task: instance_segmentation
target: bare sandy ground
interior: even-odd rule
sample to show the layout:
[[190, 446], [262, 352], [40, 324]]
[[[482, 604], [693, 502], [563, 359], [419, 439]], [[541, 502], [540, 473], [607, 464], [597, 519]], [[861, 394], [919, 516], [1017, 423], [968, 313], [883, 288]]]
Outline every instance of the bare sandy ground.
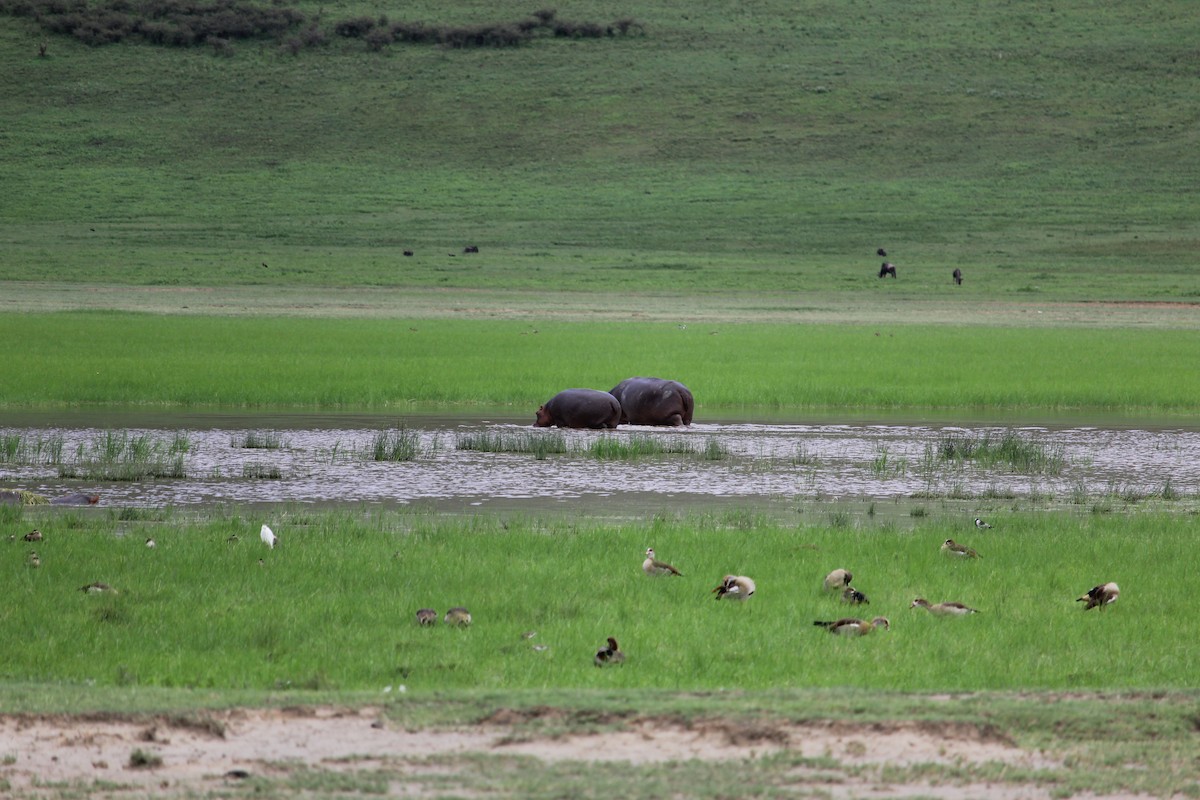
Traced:
[[[123, 798], [146, 796], [177, 797], [219, 792], [250, 778], [284, 774], [293, 766], [337, 772], [372, 769], [435, 757], [466, 757], [480, 754], [529, 756], [547, 762], [577, 761], [588, 762], [618, 761], [641, 765], [696, 759], [711, 761], [753, 759], [787, 750], [801, 757], [832, 759], [849, 771], [823, 787], [833, 797], [976, 797], [993, 800], [1051, 797], [1047, 791], [1021, 784], [949, 786], [880, 783], [868, 777], [876, 771], [852, 769], [864, 766], [998, 762], [1020, 768], [1053, 769], [1062, 765], [1046, 755], [1021, 749], [996, 731], [962, 723], [817, 723], [804, 725], [642, 718], [623, 721], [615, 730], [599, 733], [543, 737], [528, 732], [529, 711], [499, 711], [477, 725], [455, 729], [409, 730], [385, 719], [380, 708], [324, 708], [232, 710], [187, 717], [16, 715], [0, 717], [0, 784], [15, 798], [56, 797], [54, 787], [86, 787], [88, 797]], [[391, 796], [425, 796], [422, 786], [393, 782]], [[162, 759], [158, 766], [134, 767], [130, 761], [135, 750]]]

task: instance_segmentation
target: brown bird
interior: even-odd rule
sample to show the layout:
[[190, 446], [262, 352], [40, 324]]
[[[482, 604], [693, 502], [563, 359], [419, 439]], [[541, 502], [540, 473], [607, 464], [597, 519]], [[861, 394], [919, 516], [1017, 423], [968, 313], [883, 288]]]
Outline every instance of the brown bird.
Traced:
[[97, 581], [79, 588], [81, 592], [90, 594], [109, 593], [115, 594], [117, 593], [115, 589], [106, 583]]
[[823, 585], [825, 591], [834, 591], [849, 586], [853, 578], [853, 574], [848, 570], [839, 568], [832, 571], [825, 577]]
[[844, 618], [834, 621], [814, 621], [814, 626], [824, 627], [832, 634], [848, 636], [865, 636], [877, 627], [887, 631], [890, 627], [890, 623], [886, 617], [879, 616], [869, 621], [856, 618]]
[[448, 610], [444, 616], [443, 620], [445, 624], [461, 627], [466, 627], [470, 625], [472, 621], [472, 617], [468, 610], [464, 607], [453, 607]]
[[653, 548], [646, 549], [646, 557], [642, 565], [642, 569], [645, 574], [652, 576], [674, 575], [679, 576], [683, 575], [676, 568], [665, 562], [657, 560], [655, 556], [655, 552]]
[[31, 542], [42, 541], [44, 537], [40, 530], [34, 529], [23, 536], [24, 541]]
[[925, 598], [917, 597], [910, 605], [910, 609], [916, 607], [921, 607], [938, 616], [963, 616], [979, 612], [975, 609], [958, 602], [945, 602], [934, 604], [930, 604]]
[[422, 608], [416, 611], [416, 617], [417, 623], [421, 626], [431, 626], [436, 624], [438, 620], [438, 614], [435, 609], [426, 608]]
[[741, 601], [747, 600], [756, 592], [756, 586], [753, 580], [745, 576], [725, 575], [721, 584], [711, 591], [717, 594], [716, 600], [725, 599]]
[[1077, 602], [1085, 602], [1085, 611], [1098, 606], [1102, 611], [1105, 606], [1113, 603], [1118, 599], [1120, 592], [1118, 585], [1114, 582], [1109, 582], [1094, 587], [1077, 599]]
[[607, 637], [607, 646], [603, 646], [594, 654], [594, 664], [598, 667], [623, 664], [626, 658], [624, 652], [620, 650], [617, 640], [613, 637]]
[[977, 551], [967, 546], [956, 543], [953, 539], [947, 539], [941, 546], [940, 550], [948, 555], [963, 558], [979, 558]]

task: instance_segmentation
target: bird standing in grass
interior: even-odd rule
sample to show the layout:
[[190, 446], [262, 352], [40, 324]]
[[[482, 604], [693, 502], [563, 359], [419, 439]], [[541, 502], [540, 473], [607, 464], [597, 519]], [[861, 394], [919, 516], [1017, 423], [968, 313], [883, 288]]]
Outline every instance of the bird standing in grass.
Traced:
[[116, 595], [117, 591], [108, 584], [103, 582], [97, 581], [79, 588], [81, 592], [89, 594], [111, 593]]
[[27, 542], [43, 541], [43, 534], [37, 529], [35, 529], [24, 535], [23, 539]]
[[156, 541], [152, 538], [147, 538], [145, 541], [145, 545], [148, 549], [152, 549], [156, 548]]
[[1102, 611], [1105, 606], [1113, 603], [1118, 599], [1120, 592], [1118, 585], [1113, 581], [1095, 586], [1083, 595], [1077, 598], [1077, 602], [1085, 602], [1085, 611], [1098, 606]]
[[608, 637], [606, 646], [602, 646], [594, 655], [594, 664], [598, 667], [624, 664], [626, 658], [625, 653], [620, 650], [617, 640], [613, 637]]
[[853, 578], [853, 574], [848, 570], [839, 568], [832, 571], [825, 577], [823, 585], [825, 591], [834, 591], [842, 589], [849, 586]]
[[443, 620], [445, 624], [461, 627], [466, 627], [470, 625], [472, 621], [472, 617], [469, 611], [464, 607], [453, 607], [448, 610], [444, 616]]
[[936, 616], [964, 616], [977, 613], [979, 612], [975, 609], [958, 602], [944, 602], [935, 604], [931, 604], [925, 598], [917, 597], [910, 605], [910, 609], [916, 607], [920, 607], [925, 609]]
[[438, 617], [436, 610], [428, 608], [421, 608], [416, 613], [416, 620], [420, 626], [432, 626], [437, 623]]
[[814, 626], [825, 627], [831, 634], [849, 636], [863, 636], [868, 634], [877, 627], [887, 631], [890, 627], [890, 623], [886, 617], [879, 616], [869, 621], [856, 618], [844, 618], [834, 621], [814, 621]]
[[974, 521], [976, 528], [981, 529], [991, 529], [993, 526], [986, 522], [981, 518], [976, 517]]
[[956, 543], [953, 539], [947, 539], [940, 547], [942, 552], [955, 557], [964, 558], [979, 558], [978, 553], [974, 549], [964, 545]]
[[40, 557], [36, 551], [30, 551], [28, 556], [27, 563], [30, 568], [39, 568], [41, 565]]
[[648, 548], [646, 551], [646, 557], [642, 565], [642, 569], [645, 574], [652, 576], [672, 575], [681, 576], [681, 573], [673, 566], [665, 562], [656, 559], [654, 548]]
[[717, 595], [716, 600], [724, 599], [742, 601], [748, 600], [756, 591], [756, 585], [751, 578], [744, 576], [725, 575], [721, 584], [711, 591]]
[[869, 600], [865, 594], [851, 586], [847, 586], [843, 591], [841, 598], [843, 602], [851, 604], [869, 604]]
[[272, 550], [279, 539], [272, 530], [271, 528], [264, 524], [261, 528], [260, 535], [261, 540]]

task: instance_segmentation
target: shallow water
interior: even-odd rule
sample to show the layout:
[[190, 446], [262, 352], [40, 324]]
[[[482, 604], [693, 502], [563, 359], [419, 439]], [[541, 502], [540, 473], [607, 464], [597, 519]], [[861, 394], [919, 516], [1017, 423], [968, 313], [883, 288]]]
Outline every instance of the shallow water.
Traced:
[[[396, 417], [283, 415], [241, 416], [154, 417], [152, 426], [119, 428], [131, 437], [144, 435], [166, 447], [184, 429], [189, 443], [183, 479], [106, 482], [60, 478], [57, 466], [0, 462], [0, 488], [26, 489], [52, 497], [78, 491], [100, 494], [102, 506], [150, 507], [277, 503], [423, 505], [441, 509], [502, 508], [640, 509], [717, 501], [786, 502], [807, 499], [891, 499], [926, 495], [960, 497], [1077, 497], [1104, 494], [1154, 494], [1168, 484], [1180, 495], [1200, 493], [1200, 431], [1190, 427], [1007, 426], [853, 422], [763, 423], [742, 422], [698, 423], [685, 430], [629, 426], [611, 432], [563, 431], [569, 442], [584, 444], [599, 436], [649, 435], [694, 441], [700, 450], [713, 438], [729, 453], [719, 461], [681, 454], [606, 462], [581, 454], [550, 455], [543, 460], [526, 454], [472, 452], [455, 449], [458, 436], [481, 432], [530, 433], [527, 419], [430, 416], [407, 417], [406, 428], [419, 434], [421, 457], [409, 462], [375, 462], [365, 457], [379, 431], [397, 425]], [[999, 436], [1011, 429], [1051, 450], [1060, 448], [1066, 464], [1058, 475], [1031, 475], [931, 459], [941, 438], [950, 433]], [[64, 462], [114, 427], [79, 418], [61, 424], [5, 417], [0, 437], [18, 435], [27, 443], [62, 436]], [[249, 449], [236, 445], [250, 430], [275, 433], [283, 445], [276, 449]], [[243, 477], [247, 468], [278, 470], [279, 479]]]

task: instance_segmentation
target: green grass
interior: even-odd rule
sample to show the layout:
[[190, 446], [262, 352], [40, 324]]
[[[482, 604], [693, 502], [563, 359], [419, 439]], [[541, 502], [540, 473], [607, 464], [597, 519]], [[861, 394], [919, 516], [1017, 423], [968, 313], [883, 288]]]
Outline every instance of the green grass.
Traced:
[[[659, 323], [543, 323], [536, 337], [519, 321], [424, 320], [416, 330], [384, 320], [267, 318], [167, 317], [109, 312], [0, 315], [0, 337], [22, 344], [8, 353], [6, 378], [0, 386], [0, 408], [118, 405], [396, 409], [415, 406], [504, 406], [529, 412], [568, 385], [609, 388], [632, 374], [656, 374], [681, 380], [693, 390], [701, 414], [740, 409], [963, 409], [979, 411], [1115, 411], [1140, 414], [1194, 414], [1200, 407], [1200, 374], [1177, 366], [1200, 361], [1200, 338], [1185, 330], [987, 328], [949, 333], [943, 326], [899, 326], [882, 340], [873, 327], [853, 325], [720, 324], [685, 327]], [[86, 351], [70, 346], [72, 341], [89, 341]]]
[[177, 433], [168, 441], [145, 434], [132, 435], [127, 431], [110, 431], [101, 434], [91, 442], [78, 445], [73, 459], [58, 463], [58, 477], [111, 481], [135, 481], [151, 478], [181, 478], [185, 476], [185, 455], [190, 446], [185, 434]]
[[984, 467], [1006, 466], [1016, 471], [1029, 474], [1059, 475], [1066, 463], [1063, 446], [1050, 446], [1037, 441], [1033, 436], [1009, 429], [995, 438], [990, 432], [979, 435], [967, 433], [944, 433], [935, 447], [938, 458], [943, 461], [963, 462], [968, 461]]
[[419, 434], [404, 427], [398, 429], [381, 431], [374, 436], [369, 454], [370, 460], [391, 462], [412, 461], [419, 457], [421, 453]]
[[[500, 516], [445, 518], [422, 514], [280, 513], [261, 519], [219, 515], [138, 522], [135, 532], [108, 516], [57, 517], [26, 509], [23, 523], [42, 529], [41, 569], [27, 569], [19, 543], [0, 550], [9, 565], [11, 602], [0, 611], [0, 634], [9, 644], [0, 679], [9, 683], [127, 685], [225, 690], [377, 690], [400, 683], [419, 693], [447, 689], [666, 688], [689, 690], [854, 687], [900, 691], [1182, 689], [1193, 685], [1188, 654], [1199, 625], [1189, 593], [1161, 590], [1189, 581], [1186, 551], [1197, 534], [1197, 518], [1145, 513], [1130, 515], [1019, 514], [1006, 521], [1004, 537], [969, 534], [958, 516], [934, 513], [910, 520], [907, 527], [851, 519], [792, 526], [766, 520], [701, 516], [628, 523]], [[830, 636], [810, 623], [846, 615], [848, 608], [819, 591], [822, 576], [839, 565], [851, 569], [872, 602], [867, 612], [891, 617], [892, 631], [853, 642]], [[469, 607], [476, 621], [470, 629], [418, 628], [412, 614], [422, 605], [441, 610], [460, 604]], [[756, 578], [759, 593], [745, 605], [715, 602], [710, 590], [729, 571]], [[938, 619], [907, 606], [917, 596], [968, 603], [983, 612], [969, 619]], [[1123, 597], [1109, 610], [1084, 614], [1074, 597], [1108, 579], [1120, 582]], [[590, 655], [610, 635], [617, 636], [630, 657], [623, 669], [594, 669]], [[654, 580], [642, 575], [639, 562], [650, 545], [688, 577]], [[978, 549], [983, 559], [948, 563], [938, 546], [951, 536]], [[255, 533], [265, 518], [281, 539], [274, 552], [261, 546]], [[119, 595], [87, 595], [78, 588], [99, 579], [116, 587]], [[529, 629], [550, 649], [536, 653], [520, 635]], [[152, 534], [159, 546], [149, 551], [141, 543]]]

